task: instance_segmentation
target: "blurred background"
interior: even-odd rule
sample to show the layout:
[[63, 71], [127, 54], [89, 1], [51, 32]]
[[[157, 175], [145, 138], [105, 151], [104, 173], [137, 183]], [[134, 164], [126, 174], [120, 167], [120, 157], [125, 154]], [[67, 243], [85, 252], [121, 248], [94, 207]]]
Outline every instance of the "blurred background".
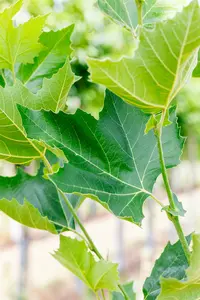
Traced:
[[[83, 77], [72, 88], [67, 101], [69, 110], [75, 112], [78, 107], [90, 113], [96, 118], [103, 107], [104, 88], [89, 82], [86, 61], [86, 56], [99, 57], [109, 56], [116, 59], [122, 55], [131, 55], [135, 48], [135, 43], [131, 33], [111, 22], [108, 17], [104, 16], [98, 8], [94, 0], [26, 0], [24, 9], [16, 18], [15, 23], [23, 22], [36, 15], [50, 13], [45, 30], [54, 29], [60, 29], [75, 22], [75, 28], [72, 38], [73, 53], [72, 58], [72, 67], [76, 75]], [[0, 212], [0, 300], [71, 300], [92, 299], [92, 297], [79, 280], [55, 261], [51, 254], [58, 246], [58, 237], [44, 232], [25, 228], [10, 219]], [[118, 220], [99, 205], [87, 199], [79, 212], [81, 218], [96, 244], [104, 255], [114, 261], [119, 263], [122, 281], [133, 280], [135, 289], [138, 294], [138, 300], [142, 299], [142, 285], [146, 277], [149, 276], [155, 260], [160, 254], [168, 241], [175, 242], [177, 238], [172, 226], [168, 222], [164, 212], [151, 201], [147, 201], [144, 208], [145, 219], [142, 228], [130, 223]], [[178, 196], [187, 212], [186, 217], [181, 220], [187, 235], [195, 230], [200, 231], [200, 206], [198, 202], [200, 198], [200, 165], [199, 161], [200, 139], [200, 82], [199, 78], [193, 78], [175, 99], [178, 105], [178, 121], [181, 127], [181, 134], [187, 137], [181, 163], [178, 168], [170, 170], [170, 179], [174, 191]], [[4, 176], [12, 176], [15, 172], [15, 166], [4, 162], [0, 162], [0, 174]], [[155, 192], [165, 203], [166, 197], [160, 177], [156, 182]], [[0, 0], [0, 9], [3, 9], [16, 1], [8, 1]]]

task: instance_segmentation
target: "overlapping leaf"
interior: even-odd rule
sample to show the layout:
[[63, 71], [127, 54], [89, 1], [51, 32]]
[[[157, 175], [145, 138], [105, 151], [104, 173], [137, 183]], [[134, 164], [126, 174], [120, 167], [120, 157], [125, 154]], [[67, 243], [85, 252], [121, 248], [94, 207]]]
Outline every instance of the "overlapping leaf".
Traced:
[[57, 112], [60, 110], [65, 109], [66, 101], [66, 97], [74, 81], [74, 73], [73, 75], [68, 59], [63, 67], [49, 79], [44, 79], [43, 86], [41, 90], [40, 89], [36, 95], [31, 92], [18, 80], [14, 86], [7, 86], [4, 88], [0, 88], [0, 159], [4, 159], [17, 164], [26, 163], [43, 155], [41, 152], [43, 151], [41, 146], [36, 145], [28, 140], [21, 123], [21, 118], [16, 107], [16, 103], [35, 109], [40, 109], [51, 110]]
[[141, 30], [139, 46], [133, 58], [124, 58], [115, 62], [107, 59], [102, 61], [95, 59], [88, 59], [90, 70], [91, 78], [94, 82], [102, 84], [129, 103], [139, 107], [150, 112], [158, 112], [168, 107], [175, 96], [188, 80], [191, 76], [196, 63], [198, 50], [200, 45], [200, 8], [197, 0], [194, 0], [186, 7], [171, 20], [165, 22], [157, 23], [153, 29], [142, 28]]
[[20, 9], [24, 1], [20, 0], [18, 2], [0, 14], [0, 68], [5, 68], [13, 70], [16, 63], [32, 63], [35, 56], [36, 57], [43, 48], [42, 44], [38, 42], [39, 37], [41, 34], [44, 24], [46, 20], [47, 16], [40, 16], [36, 18], [32, 18], [27, 22], [17, 27], [14, 26], [12, 19], [15, 15]]
[[94, 257], [86, 245], [84, 241], [79, 241], [68, 237], [60, 236], [60, 247], [53, 256], [64, 266], [70, 270], [74, 274], [78, 277], [91, 289], [96, 292], [100, 289], [106, 289], [110, 291], [117, 290], [119, 289], [117, 287], [119, 279], [118, 272], [118, 265], [104, 260], [95, 261]]
[[[138, 25], [138, 15], [137, 11], [136, 2], [132, 0], [98, 0], [98, 3], [101, 10], [107, 14], [116, 21], [124, 25], [132, 30], [134, 28]], [[174, 13], [180, 10], [182, 6], [186, 3], [186, 1], [180, 0], [176, 1], [168, 0], [150, 0], [148, 1], [144, 1], [143, 6], [143, 22], [146, 24], [150, 24], [157, 21], [165, 19], [174, 15]]]
[[200, 235], [193, 235], [193, 250], [190, 265], [190, 267], [186, 270], [187, 280], [183, 281], [180, 281], [176, 279], [172, 278], [162, 278], [161, 283], [161, 293], [158, 297], [157, 299], [160, 300], [167, 300], [171, 299], [182, 300], [195, 300], [199, 299], [200, 293]]
[[[64, 229], [74, 227], [73, 219], [63, 201], [60, 197], [54, 185], [49, 181], [42, 178], [43, 172], [42, 167], [36, 176], [30, 176], [19, 168], [16, 177], [0, 177], [0, 210], [2, 211], [17, 221], [27, 226], [39, 229], [47, 230], [53, 233], [59, 232]], [[74, 199], [69, 198], [72, 204], [76, 208], [79, 204], [80, 198], [74, 195]]]
[[[58, 173], [51, 177], [60, 189], [67, 193], [72, 193], [76, 192], [81, 194], [93, 196], [116, 215], [134, 222], [140, 224], [143, 217], [142, 209], [143, 203], [151, 191], [157, 177], [160, 173], [160, 166], [154, 133], [151, 131], [146, 135], [144, 135], [145, 126], [149, 117], [139, 110], [127, 104], [110, 92], [107, 92], [104, 109], [100, 114], [99, 122], [86, 113], [79, 110], [75, 115], [68, 115], [63, 113], [55, 114], [42, 111], [32, 111], [19, 106], [24, 126], [30, 139], [40, 139], [51, 147], [61, 148], [69, 161]], [[172, 110], [170, 117], [173, 124], [165, 128], [163, 132], [163, 143], [165, 159], [167, 168], [173, 167], [179, 163], [179, 158], [183, 143], [183, 139], [179, 137], [174, 109]]]
[[[175, 278], [179, 280], [186, 278], [185, 270], [187, 269], [188, 265], [187, 259], [185, 255], [180, 241], [176, 242], [178, 243], [172, 244], [168, 243], [163, 252], [155, 264], [151, 274], [146, 280], [143, 287], [144, 299], [147, 300], [155, 300], [160, 293], [161, 289], [160, 282], [160, 277], [167, 278], [171, 277]], [[191, 235], [187, 239], [190, 244], [191, 239]]]
[[39, 39], [40, 43], [44, 46], [44, 50], [40, 52], [39, 56], [34, 58], [34, 64], [24, 64], [20, 65], [17, 76], [32, 92], [36, 92], [42, 87], [42, 83], [44, 78], [51, 78], [53, 74], [57, 73], [58, 70], [64, 65], [66, 61], [66, 57], [70, 55], [72, 51], [70, 47], [71, 44], [70, 39], [74, 26], [72, 25], [58, 31], [43, 32]]

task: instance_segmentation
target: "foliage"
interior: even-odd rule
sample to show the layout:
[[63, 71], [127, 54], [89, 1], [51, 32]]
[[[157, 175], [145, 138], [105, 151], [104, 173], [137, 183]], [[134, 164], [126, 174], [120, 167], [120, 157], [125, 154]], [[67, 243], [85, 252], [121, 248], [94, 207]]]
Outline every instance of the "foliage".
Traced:
[[[18, 165], [26, 165], [36, 160], [40, 166], [37, 174], [29, 175], [18, 167], [15, 177], [1, 177], [0, 184], [1, 197], [0, 202], [0, 209], [11, 217], [24, 225], [58, 234], [64, 231], [71, 231], [82, 239], [80, 241], [60, 234], [60, 246], [53, 256], [87, 285], [98, 298], [101, 292], [103, 299], [108, 295], [104, 291], [112, 292], [112, 299], [135, 299], [132, 284], [120, 285], [117, 264], [108, 261], [103, 258], [78, 216], [77, 210], [87, 196], [100, 203], [118, 217], [141, 225], [143, 214], [143, 204], [147, 197], [156, 202], [174, 225], [180, 240], [174, 245], [168, 244], [163, 253], [156, 263], [150, 276], [145, 282], [143, 291], [146, 299], [168, 299], [172, 296], [178, 299], [196, 299], [199, 294], [199, 235], [193, 234], [193, 253], [189, 247], [190, 238], [186, 238], [179, 220], [185, 213], [183, 206], [171, 190], [167, 170], [179, 164], [184, 142], [177, 124], [176, 108], [171, 106], [175, 97], [193, 75], [198, 77], [198, 53], [200, 45], [200, 7], [196, 0], [191, 1], [187, 6], [181, 1], [175, 4], [158, 1], [131, 1], [99, 0], [99, 7], [116, 21], [127, 27], [126, 36], [132, 39], [132, 44], [137, 45], [133, 56], [124, 48], [123, 56], [114, 61], [110, 59], [95, 59], [94, 52], [88, 60], [91, 79], [96, 83], [104, 84], [107, 88], [104, 107], [99, 116], [99, 120], [79, 109], [75, 114], [70, 114], [66, 103], [68, 95], [77, 87], [77, 77], [74, 73], [76, 66], [75, 59], [80, 59], [79, 52], [83, 40], [72, 49], [77, 32], [77, 26], [70, 25], [56, 31], [43, 29], [47, 16], [35, 17], [18, 26], [13, 22], [13, 18], [22, 5], [20, 0], [0, 14], [1, 45], [0, 50], [1, 85], [0, 90], [0, 158]], [[154, 194], [153, 188], [159, 174], [161, 174], [169, 202], [166, 207]], [[76, 4], [69, 2], [65, 6], [76, 11], [78, 23], [86, 17]], [[44, 1], [50, 10], [52, 5], [51, 1]], [[79, 82], [80, 89], [84, 91], [84, 84]], [[76, 231], [77, 224], [83, 233]], [[84, 71], [87, 78], [87, 66]], [[98, 116], [98, 110], [93, 115]], [[37, 14], [29, 7], [32, 13]]]

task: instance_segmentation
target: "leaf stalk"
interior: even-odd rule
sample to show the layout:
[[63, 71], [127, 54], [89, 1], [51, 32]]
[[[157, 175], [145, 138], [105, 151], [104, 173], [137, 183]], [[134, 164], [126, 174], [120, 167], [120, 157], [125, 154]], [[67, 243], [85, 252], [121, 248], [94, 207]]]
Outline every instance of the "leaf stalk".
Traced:
[[[176, 206], [174, 200], [173, 194], [170, 185], [166, 167], [165, 164], [163, 149], [162, 142], [162, 130], [167, 110], [164, 110], [162, 114], [162, 118], [160, 122], [160, 124], [159, 122], [154, 130], [155, 135], [157, 139], [157, 144], [161, 169], [163, 180], [167, 194], [171, 210], [176, 210]], [[179, 238], [186, 257], [188, 261], [189, 264], [191, 255], [188, 244], [186, 239], [181, 225], [178, 216], [174, 216], [167, 212], [167, 215], [170, 221], [173, 223]]]

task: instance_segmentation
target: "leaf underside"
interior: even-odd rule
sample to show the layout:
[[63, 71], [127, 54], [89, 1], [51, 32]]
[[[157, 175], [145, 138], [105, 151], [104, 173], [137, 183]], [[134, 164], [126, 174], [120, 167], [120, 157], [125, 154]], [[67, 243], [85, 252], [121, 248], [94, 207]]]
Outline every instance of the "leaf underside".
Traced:
[[91, 76], [91, 80], [97, 83], [102, 84], [119, 96], [128, 103], [135, 105], [148, 112], [153, 113], [158, 112], [169, 107], [171, 102], [179, 91], [187, 82], [192, 75], [192, 72], [196, 65], [198, 51], [200, 44], [200, 8], [197, 0], [194, 0], [172, 19], [164, 22], [156, 23], [153, 29], [141, 28], [139, 45], [133, 58], [123, 58], [115, 62], [108, 59], [102, 60], [92, 59], [88, 59], [89, 69]]

